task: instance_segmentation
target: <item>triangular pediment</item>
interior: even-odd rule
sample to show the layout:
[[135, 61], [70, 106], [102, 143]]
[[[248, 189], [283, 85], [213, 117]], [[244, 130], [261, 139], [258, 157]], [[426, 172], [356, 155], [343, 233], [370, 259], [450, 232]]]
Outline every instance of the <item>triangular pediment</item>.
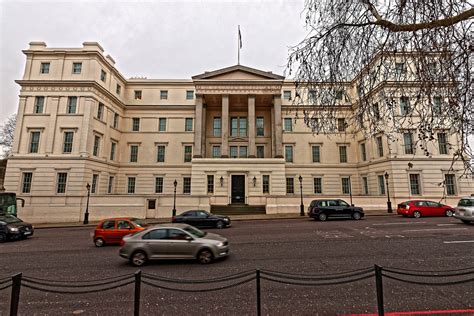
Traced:
[[198, 75], [192, 77], [193, 80], [283, 80], [285, 77], [278, 75], [274, 74], [271, 72], [267, 72], [252, 68], [240, 65], [233, 66], [205, 73]]

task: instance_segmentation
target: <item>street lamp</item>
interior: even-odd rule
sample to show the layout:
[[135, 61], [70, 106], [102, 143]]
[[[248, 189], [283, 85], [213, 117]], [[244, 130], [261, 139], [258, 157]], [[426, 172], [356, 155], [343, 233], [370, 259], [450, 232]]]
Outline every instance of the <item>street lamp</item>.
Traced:
[[88, 211], [89, 206], [90, 190], [90, 185], [88, 182], [86, 185], [87, 193], [87, 197], [86, 208], [84, 218], [83, 224], [85, 225], [89, 223], [89, 209]]
[[176, 192], [177, 184], [177, 180], [175, 179], [173, 183], [174, 187], [174, 200], [173, 205], [172, 216], [176, 216]]
[[301, 198], [300, 207], [300, 216], [304, 216], [305, 215], [304, 210], [303, 198], [302, 189], [302, 179], [303, 179], [301, 175], [298, 178], [300, 185], [300, 194]]
[[387, 211], [388, 213], [392, 213], [393, 212], [391, 203], [390, 199], [389, 190], [388, 182], [389, 176], [388, 172], [385, 172], [384, 176], [386, 181], [387, 200]]
[[352, 194], [352, 190], [351, 177], [350, 176], [348, 177], [349, 183], [349, 187], [350, 201], [350, 205], [353, 206], [354, 206], [353, 201]]

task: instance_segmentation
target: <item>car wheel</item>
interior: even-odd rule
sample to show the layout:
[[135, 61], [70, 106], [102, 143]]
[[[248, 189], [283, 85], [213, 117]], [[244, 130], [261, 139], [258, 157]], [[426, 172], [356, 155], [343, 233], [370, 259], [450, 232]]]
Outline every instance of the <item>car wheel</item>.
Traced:
[[352, 214], [352, 218], [355, 220], [360, 220], [361, 218], [361, 214], [358, 212], [356, 212]]
[[94, 241], [95, 246], [98, 247], [103, 247], [105, 245], [105, 241], [101, 238], [96, 238]]
[[420, 211], [414, 211], [413, 213], [413, 217], [416, 218], [420, 218], [422, 215]]
[[327, 215], [324, 213], [320, 213], [318, 216], [318, 220], [321, 221], [326, 221], [327, 219]]
[[7, 240], [7, 236], [4, 234], [0, 234], [0, 243], [5, 242]]
[[202, 264], [207, 264], [213, 261], [213, 256], [212, 252], [208, 249], [204, 249], [200, 251], [197, 257], [198, 261]]
[[131, 264], [138, 267], [141, 266], [142, 266], [146, 263], [147, 259], [147, 258], [146, 254], [142, 251], [137, 251], [133, 253], [130, 259]]
[[471, 221], [470, 220], [466, 220], [462, 219], [461, 221], [465, 224], [470, 224]]
[[450, 217], [452, 217], [454, 214], [452, 209], [449, 209], [445, 211], [445, 216]]
[[224, 222], [219, 220], [218, 222], [217, 220], [216, 227], [217, 229], [221, 229], [225, 227], [225, 226]]

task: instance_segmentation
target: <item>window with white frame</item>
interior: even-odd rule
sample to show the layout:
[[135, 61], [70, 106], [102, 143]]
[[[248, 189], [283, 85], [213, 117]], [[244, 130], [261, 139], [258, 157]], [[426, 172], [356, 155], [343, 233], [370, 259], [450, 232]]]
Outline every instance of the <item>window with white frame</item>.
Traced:
[[348, 177], [343, 177], [341, 178], [342, 192], [344, 194], [350, 194], [351, 192], [351, 187], [350, 178]]
[[192, 132], [193, 130], [193, 118], [185, 118], [185, 131], [188, 132]]
[[400, 97], [400, 111], [401, 115], [406, 115], [410, 113], [410, 109], [409, 98], [407, 97]]
[[60, 172], [58, 173], [57, 174], [57, 178], [56, 193], [61, 194], [66, 192], [67, 177], [67, 173], [65, 172]]
[[292, 118], [284, 118], [284, 131], [287, 132], [291, 132], [293, 131]]
[[404, 150], [405, 154], [414, 154], [414, 153], [413, 134], [410, 132], [405, 132], [404, 134], [403, 132], [404, 144]]
[[155, 193], [163, 193], [163, 177], [155, 177]]
[[160, 99], [164, 100], [168, 99], [168, 91], [166, 90], [161, 90], [160, 93]]
[[215, 158], [220, 158], [221, 154], [221, 147], [217, 145], [216, 145], [212, 147], [212, 157]]
[[339, 148], [339, 152], [340, 162], [342, 163], [346, 163], [348, 162], [347, 155], [347, 146], [343, 145], [340, 145]]
[[165, 118], [159, 118], [159, 132], [166, 132], [167, 119]]
[[286, 145], [285, 148], [285, 161], [288, 162], [293, 162], [293, 146], [291, 145]]
[[93, 152], [93, 156], [99, 157], [100, 147], [100, 140], [101, 140], [100, 136], [96, 135], [95, 134], [94, 139]]
[[322, 178], [320, 177], [314, 177], [313, 180], [314, 190], [314, 194], [322, 194]]
[[379, 107], [378, 103], [374, 103], [372, 108], [373, 110], [373, 114], [375, 119], [378, 120], [381, 118], [380, 113]]
[[247, 117], [232, 117], [231, 120], [231, 135], [232, 137], [236, 137], [238, 136], [243, 137], [247, 136]]
[[207, 175], [207, 191], [208, 195], [210, 193], [214, 193], [214, 175]]
[[378, 157], [383, 157], [384, 155], [383, 144], [383, 140], [382, 136], [377, 136], [376, 139], [377, 149]]
[[130, 162], [137, 162], [138, 160], [138, 145], [131, 145], [130, 148]]
[[42, 114], [44, 111], [44, 103], [45, 97], [43, 96], [38, 96], [34, 98], [36, 99], [35, 100], [34, 113], [37, 114]]
[[445, 179], [444, 183], [445, 185], [446, 195], [450, 196], [455, 195], [456, 195], [456, 190], [455, 175], [453, 174], [445, 174]]
[[411, 195], [419, 195], [421, 194], [420, 179], [420, 175], [418, 174], [409, 174], [410, 188]]
[[315, 163], [320, 163], [320, 146], [318, 145], [313, 145], [312, 148], [312, 162]]
[[102, 68], [100, 77], [101, 81], [106, 82], [107, 74]]
[[132, 119], [132, 131], [139, 131], [140, 129], [140, 118], [135, 117], [133, 118]]
[[157, 145], [157, 162], [161, 162], [161, 163], [165, 162], [165, 156], [166, 146], [164, 145]]
[[259, 158], [264, 158], [265, 154], [265, 146], [261, 145], [257, 145], [259, 146], [256, 146], [256, 157]]
[[434, 96], [432, 100], [432, 111], [433, 115], [440, 115], [442, 111], [441, 104], [441, 97], [439, 96]]
[[183, 194], [190, 194], [191, 192], [191, 177], [183, 177]]
[[191, 145], [187, 145], [185, 146], [184, 147], [184, 162], [191, 162], [192, 160], [192, 147]]
[[292, 177], [287, 177], [286, 180], [286, 193], [289, 194], [294, 194], [294, 178]]
[[97, 115], [97, 119], [102, 120], [103, 120], [104, 110], [104, 104], [99, 102], [98, 106]]
[[345, 118], [338, 118], [337, 121], [337, 126], [338, 132], [344, 132], [346, 129], [346, 125]]
[[230, 158], [238, 158], [238, 146], [230, 146]]
[[439, 153], [444, 155], [448, 154], [448, 145], [446, 133], [442, 132], [441, 132], [437, 134], [438, 138], [438, 143]]
[[269, 194], [270, 192], [270, 176], [268, 175], [262, 175], [262, 193], [265, 194]]
[[99, 175], [97, 174], [93, 174], [91, 188], [91, 194], [94, 194], [98, 192], [98, 187], [97, 189], [98, 183], [98, 179]]
[[114, 128], [118, 128], [119, 119], [119, 115], [118, 113], [114, 113], [113, 122], [113, 126]]
[[186, 93], [186, 99], [189, 100], [193, 100], [194, 98], [194, 91], [192, 90], [187, 90]]
[[75, 114], [77, 109], [77, 99], [79, 99], [75, 96], [70, 96], [72, 97], [68, 97], [67, 110], [67, 114]]
[[136, 177], [128, 177], [127, 189], [127, 193], [130, 194], [134, 194], [135, 192], [136, 181]]
[[113, 193], [114, 185], [114, 176], [109, 176], [108, 186], [107, 191], [108, 194], [112, 194]]
[[239, 158], [247, 158], [248, 154], [247, 156], [247, 146], [239, 146]]
[[32, 131], [30, 134], [30, 140], [29, 149], [29, 153], [38, 153], [39, 149], [40, 133], [39, 131]]
[[362, 161], [366, 161], [367, 160], [366, 145], [365, 143], [361, 143], [360, 146], [361, 155], [361, 159]]
[[65, 131], [67, 132], [64, 132], [63, 153], [72, 153], [73, 143], [74, 132], [70, 131]]
[[378, 181], [379, 191], [379, 195], [385, 195], [385, 184], [384, 175], [378, 175], [377, 177]]
[[368, 195], [369, 194], [369, 190], [368, 179], [365, 175], [364, 177], [362, 177], [363, 193], [364, 195]]
[[134, 90], [134, 99], [137, 100], [141, 100], [142, 98], [142, 90]]
[[113, 141], [111, 143], [110, 155], [109, 157], [111, 161], [114, 161], [115, 160], [116, 152], [117, 143]]
[[396, 78], [398, 79], [402, 77], [402, 76], [406, 74], [406, 67], [405, 63], [400, 62], [396, 62], [398, 63], [395, 63], [395, 70]]
[[40, 73], [43, 74], [49, 74], [50, 67], [50, 63], [48, 62], [42, 62], [40, 68]]
[[118, 83], [116, 86], [116, 94], [120, 95], [121, 91], [121, 87]]
[[22, 193], [29, 193], [31, 192], [32, 178], [33, 173], [31, 172], [23, 172], [22, 177]]
[[221, 135], [221, 117], [214, 117], [213, 122], [213, 136], [216, 137], [220, 137]]
[[264, 136], [264, 117], [257, 117], [256, 120], [256, 136]]
[[75, 74], [80, 74], [82, 69], [82, 62], [74, 62], [73, 64], [73, 68], [72, 73]]
[[286, 100], [291, 100], [291, 90], [287, 90], [283, 91], [283, 98]]

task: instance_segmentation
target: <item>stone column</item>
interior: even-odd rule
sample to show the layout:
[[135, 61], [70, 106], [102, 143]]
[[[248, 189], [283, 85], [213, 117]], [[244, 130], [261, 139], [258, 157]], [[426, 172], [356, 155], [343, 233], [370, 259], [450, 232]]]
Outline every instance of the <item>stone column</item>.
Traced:
[[256, 128], [255, 107], [255, 96], [253, 95], [249, 95], [248, 98], [248, 144], [249, 148], [248, 157], [251, 158], [255, 158], [256, 156], [256, 145], [255, 141], [256, 133]]
[[274, 116], [275, 138], [275, 158], [283, 158], [282, 149], [282, 122], [281, 107], [282, 103], [281, 96], [279, 93], [278, 95], [274, 95]]
[[271, 110], [271, 148], [271, 157], [274, 158], [275, 158], [275, 121], [274, 108], [272, 105]]
[[80, 142], [79, 151], [82, 157], [89, 157], [88, 149], [92, 147], [88, 146], [93, 143], [93, 133], [92, 135], [93, 127], [93, 108], [95, 109], [97, 104], [94, 99], [90, 98], [91, 97], [86, 97], [83, 109], [80, 110], [83, 114], [83, 120], [81, 125], [80, 134]]
[[202, 129], [202, 143], [201, 147], [202, 153], [202, 157], [206, 157], [206, 106], [203, 106], [202, 117]]
[[[57, 114], [58, 114], [60, 106], [60, 101], [67, 101], [67, 97], [47, 97], [45, 101], [45, 105], [47, 104], [48, 111], [50, 115], [47, 133], [46, 138], [46, 149], [44, 153], [49, 154], [53, 153], [56, 133]], [[61, 135], [63, 131], [59, 131]]]
[[228, 143], [229, 121], [229, 96], [227, 95], [222, 95], [222, 104], [221, 125], [221, 157], [224, 158], [228, 158], [229, 156], [228, 147]]
[[24, 141], [28, 142], [29, 136], [27, 130], [24, 134], [23, 131], [23, 123], [25, 110], [26, 106], [27, 98], [26, 96], [20, 96], [19, 106], [18, 108], [16, 126], [14, 133], [14, 137], [12, 149], [12, 153], [14, 154], [19, 153], [20, 147], [20, 138], [24, 138], [23, 142]]
[[194, 153], [193, 157], [196, 158], [202, 158], [202, 134], [203, 112], [203, 103], [201, 94], [196, 96], [195, 118], [194, 144]]

